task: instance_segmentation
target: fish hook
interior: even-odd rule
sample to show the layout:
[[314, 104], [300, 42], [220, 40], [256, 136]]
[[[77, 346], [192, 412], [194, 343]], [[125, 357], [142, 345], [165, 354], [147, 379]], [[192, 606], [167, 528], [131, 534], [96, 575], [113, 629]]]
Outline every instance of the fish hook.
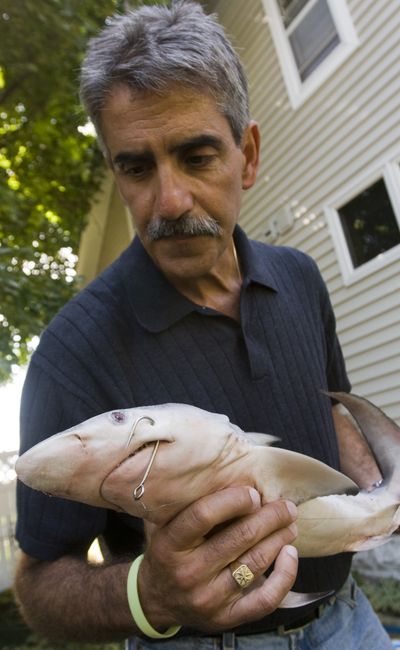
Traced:
[[137, 418], [134, 423], [130, 432], [128, 440], [126, 444], [126, 448], [129, 447], [137, 425], [140, 421], [146, 419], [150, 421], [152, 426], [156, 423], [155, 422], [151, 417], [147, 416], [142, 416], [138, 418]]
[[[159, 446], [159, 440], [157, 440], [154, 446], [150, 460], [143, 477], [139, 485], [134, 489], [133, 494], [135, 500], [140, 500], [145, 492], [144, 484], [148, 476], [155, 458], [155, 456]], [[155, 425], [155, 421], [151, 417], [147, 416], [140, 416], [134, 423], [127, 442], [126, 447], [129, 447], [137, 425], [140, 421], [146, 419], [150, 421], [151, 425]]]
[[148, 476], [153, 463], [155, 458], [155, 456], [159, 446], [160, 440], [157, 440], [154, 446], [150, 460], [142, 480], [138, 486], [134, 489], [133, 494], [135, 500], [141, 499], [145, 491], [144, 484]]

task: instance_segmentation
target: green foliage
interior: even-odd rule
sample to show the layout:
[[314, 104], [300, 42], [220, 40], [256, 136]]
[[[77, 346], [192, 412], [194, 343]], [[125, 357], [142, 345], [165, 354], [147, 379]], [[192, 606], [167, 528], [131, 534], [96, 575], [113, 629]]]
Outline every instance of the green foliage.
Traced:
[[98, 31], [109, 15], [122, 8], [120, 0], [25, 0], [21, 2], [2, 0], [0, 16], [0, 334], [0, 382], [8, 378], [13, 363], [25, 363], [32, 337], [39, 334], [52, 316], [74, 292], [76, 254], [84, 221], [104, 171], [104, 164], [93, 137], [85, 135], [77, 129], [87, 122], [79, 107], [78, 94], [78, 78], [80, 63], [89, 37]]
[[369, 599], [375, 611], [380, 614], [391, 615], [396, 617], [400, 617], [400, 593], [398, 580], [391, 578], [367, 578], [358, 573], [354, 573], [357, 582]]

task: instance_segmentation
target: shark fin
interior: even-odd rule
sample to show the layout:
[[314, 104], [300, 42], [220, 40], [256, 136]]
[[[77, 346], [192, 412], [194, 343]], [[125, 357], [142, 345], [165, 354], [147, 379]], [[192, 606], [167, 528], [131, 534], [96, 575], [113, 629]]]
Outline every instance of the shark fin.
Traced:
[[245, 437], [251, 441], [254, 445], [261, 446], [269, 446], [281, 440], [277, 437], [269, 434], [254, 432], [245, 432]]
[[400, 525], [400, 505], [396, 510], [393, 517], [390, 528], [389, 532], [385, 534], [374, 536], [369, 537], [362, 540], [357, 544], [353, 544], [350, 550], [358, 552], [359, 551], [370, 550], [378, 547], [386, 543], [391, 537], [394, 531], [398, 529]]
[[387, 543], [391, 536], [390, 534], [386, 535], [381, 535], [367, 538], [364, 540], [356, 544], [352, 544], [351, 550], [352, 552], [365, 551], [371, 550]]
[[350, 479], [340, 472], [317, 460], [299, 453], [274, 447], [260, 451], [259, 457], [261, 478], [265, 487], [262, 491], [265, 501], [283, 498], [291, 500], [299, 504], [315, 497], [336, 494], [357, 494], [359, 490], [358, 486]]
[[304, 593], [289, 591], [285, 598], [281, 602], [278, 609], [294, 608], [301, 607], [334, 595], [334, 591], [321, 592], [309, 593]]

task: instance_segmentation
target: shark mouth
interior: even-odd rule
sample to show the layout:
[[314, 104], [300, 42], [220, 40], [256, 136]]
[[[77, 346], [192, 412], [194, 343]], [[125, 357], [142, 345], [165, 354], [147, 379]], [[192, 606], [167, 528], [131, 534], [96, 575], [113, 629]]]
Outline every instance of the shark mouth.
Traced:
[[[139, 501], [143, 496], [145, 489], [145, 482], [148, 477], [160, 444], [160, 439], [150, 441], [146, 442], [139, 446], [136, 450], [132, 452], [126, 457], [107, 474], [100, 485], [99, 492], [100, 496], [109, 503], [112, 503], [103, 497], [102, 490], [103, 486], [107, 479], [114, 471], [132, 458], [148, 448], [152, 448], [152, 452], [148, 463], [144, 472], [141, 480], [135, 488], [133, 489], [132, 496], [135, 501]], [[127, 446], [132, 438], [133, 432], [132, 430]], [[121, 510], [116, 504], [111, 504], [116, 507]], [[145, 505], [142, 503], [143, 508], [146, 509]]]
[[153, 447], [159, 443], [159, 440], [151, 440], [153, 441], [146, 442], [141, 445], [122, 460], [117, 466], [117, 467], [121, 465], [129, 459], [137, 455], [144, 450], [148, 448]]

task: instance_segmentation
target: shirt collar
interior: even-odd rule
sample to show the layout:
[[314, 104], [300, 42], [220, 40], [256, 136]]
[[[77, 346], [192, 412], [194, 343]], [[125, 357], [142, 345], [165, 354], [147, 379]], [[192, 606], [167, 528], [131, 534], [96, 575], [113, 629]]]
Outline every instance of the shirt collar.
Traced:
[[234, 232], [234, 239], [243, 274], [244, 286], [246, 286], [252, 282], [255, 282], [275, 291], [278, 291], [278, 282], [270, 259], [268, 261], [268, 250], [270, 246], [261, 242], [248, 239], [243, 230], [237, 225]]
[[[131, 245], [125, 253], [130, 262], [124, 266], [124, 281], [130, 300], [132, 308], [140, 324], [150, 332], [157, 333], [165, 330], [192, 312], [203, 312], [202, 307], [192, 302], [176, 290], [153, 262], [141, 243], [139, 238], [135, 237]], [[244, 289], [253, 281], [277, 292], [277, 283], [274, 277], [273, 270], [266, 262], [265, 255], [265, 245], [258, 242], [249, 240], [241, 228], [237, 225], [234, 232], [234, 238], [244, 278]]]

